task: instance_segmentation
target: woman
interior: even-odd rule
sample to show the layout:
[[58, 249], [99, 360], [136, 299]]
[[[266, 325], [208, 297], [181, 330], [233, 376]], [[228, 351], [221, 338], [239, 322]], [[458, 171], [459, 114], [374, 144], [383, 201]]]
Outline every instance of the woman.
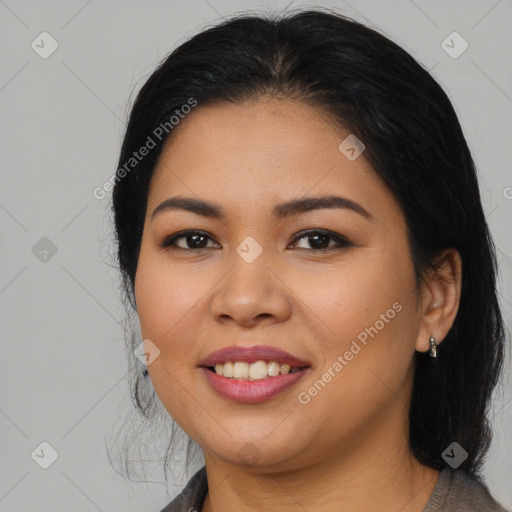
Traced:
[[[149, 379], [168, 414], [203, 450], [205, 465], [164, 511], [275, 510], [356, 511], [504, 511], [481, 481], [481, 465], [492, 436], [485, 412], [502, 367], [504, 329], [496, 292], [496, 268], [494, 250], [481, 204], [474, 164], [452, 105], [439, 85], [408, 53], [380, 34], [330, 10], [311, 10], [275, 17], [241, 16], [204, 31], [178, 47], [149, 78], [135, 101], [122, 147], [113, 198], [119, 261], [127, 292], [139, 318], [147, 367], [143, 379]], [[137, 378], [136, 398], [143, 383]]]

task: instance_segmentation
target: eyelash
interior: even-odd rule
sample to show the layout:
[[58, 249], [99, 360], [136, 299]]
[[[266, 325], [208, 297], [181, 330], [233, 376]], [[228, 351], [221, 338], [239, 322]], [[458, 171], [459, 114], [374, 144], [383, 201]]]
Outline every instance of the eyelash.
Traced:
[[[339, 245], [335, 247], [315, 249], [307, 249], [301, 248], [298, 250], [302, 250], [318, 252], [325, 252], [351, 246], [353, 245], [345, 238], [335, 233], [326, 230], [318, 229], [312, 229], [299, 232], [290, 242], [295, 243], [305, 237], [317, 235], [327, 237]], [[205, 232], [197, 230], [190, 230], [178, 233], [166, 238], [162, 243], [158, 244], [162, 248], [171, 250], [198, 251], [209, 249], [208, 247], [195, 248], [184, 248], [173, 245], [176, 240], [190, 236], [199, 235], [214, 241], [214, 239]]]

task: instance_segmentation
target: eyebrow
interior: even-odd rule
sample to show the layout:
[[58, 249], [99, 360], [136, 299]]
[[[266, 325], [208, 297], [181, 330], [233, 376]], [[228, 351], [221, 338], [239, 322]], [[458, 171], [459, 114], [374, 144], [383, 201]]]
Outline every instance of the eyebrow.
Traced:
[[[365, 208], [358, 203], [345, 197], [334, 195], [328, 196], [312, 197], [298, 199], [289, 201], [276, 205], [272, 211], [273, 216], [279, 219], [283, 219], [287, 217], [319, 209], [330, 209], [337, 208], [352, 211], [360, 215], [369, 220], [375, 219]], [[216, 204], [203, 200], [195, 198], [179, 197], [171, 197], [159, 204], [153, 211], [151, 215], [151, 220], [164, 212], [174, 210], [185, 210], [207, 218], [220, 219], [224, 219], [226, 214], [222, 207]]]

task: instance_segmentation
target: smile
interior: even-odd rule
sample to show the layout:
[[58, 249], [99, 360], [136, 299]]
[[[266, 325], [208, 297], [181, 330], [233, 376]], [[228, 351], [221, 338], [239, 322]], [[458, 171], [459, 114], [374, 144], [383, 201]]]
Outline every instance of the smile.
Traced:
[[210, 387], [217, 393], [230, 400], [242, 403], [256, 403], [268, 400], [279, 394], [297, 383], [312, 368], [309, 363], [275, 347], [265, 346], [258, 346], [244, 347], [234, 346], [216, 351], [202, 361], [200, 367]]
[[291, 373], [295, 373], [301, 369], [287, 364], [281, 364], [276, 361], [272, 361], [268, 362], [261, 360], [251, 363], [241, 361], [233, 362], [227, 362], [223, 364], [217, 364], [213, 367], [209, 367], [210, 370], [215, 371], [216, 374], [229, 378], [252, 381], [264, 379], [270, 377], [276, 377], [281, 374], [284, 375]]

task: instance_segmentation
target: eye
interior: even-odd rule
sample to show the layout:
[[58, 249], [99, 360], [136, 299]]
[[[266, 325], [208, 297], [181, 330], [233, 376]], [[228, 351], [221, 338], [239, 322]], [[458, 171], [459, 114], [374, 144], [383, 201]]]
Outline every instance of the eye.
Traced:
[[[179, 233], [177, 233], [165, 239], [159, 246], [165, 248], [174, 248], [188, 250], [198, 250], [207, 248], [207, 240], [213, 240], [210, 236], [203, 232], [199, 231], [186, 231]], [[179, 240], [183, 240], [179, 244], [175, 243]]]
[[[340, 235], [324, 230], [310, 230], [299, 233], [292, 241], [292, 243], [305, 239], [307, 244], [309, 244], [312, 249], [321, 250], [330, 250], [342, 247], [347, 247], [352, 245], [349, 241]], [[338, 245], [330, 246], [330, 242], [334, 241]], [[301, 249], [309, 249], [306, 247], [298, 247]]]
[[[331, 250], [352, 245], [349, 241], [340, 235], [329, 231], [316, 229], [299, 232], [290, 243], [295, 244], [300, 240], [305, 239], [305, 243], [310, 245], [310, 247], [297, 247], [300, 249], [313, 249], [318, 251], [327, 250]], [[205, 232], [193, 230], [177, 233], [166, 238], [159, 246], [163, 248], [167, 248], [183, 250], [200, 250], [215, 247], [222, 247], [216, 242]], [[208, 246], [208, 241], [214, 242], [213, 245]], [[335, 243], [334, 247], [331, 242]]]

